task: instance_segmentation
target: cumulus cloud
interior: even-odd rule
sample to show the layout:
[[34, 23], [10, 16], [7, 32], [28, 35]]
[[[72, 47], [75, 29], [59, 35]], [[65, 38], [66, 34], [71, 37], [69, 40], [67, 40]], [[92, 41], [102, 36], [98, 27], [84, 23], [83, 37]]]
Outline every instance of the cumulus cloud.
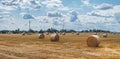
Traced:
[[61, 22], [59, 20], [55, 20], [54, 19], [53, 24], [57, 26], [61, 25]]
[[41, 3], [46, 6], [46, 7], [51, 9], [52, 8], [57, 10], [61, 10], [68, 11], [69, 9], [70, 8], [66, 7], [63, 5], [61, 0], [46, 0]]
[[27, 8], [35, 10], [36, 9], [40, 9], [41, 7], [41, 5], [40, 1], [36, 0], [21, 0], [19, 3], [20, 8], [22, 9]]
[[34, 16], [28, 13], [21, 13], [23, 19], [35, 19]]
[[50, 21], [50, 18], [46, 16], [38, 16], [34, 18], [38, 21], [40, 22], [38, 23], [50, 23], [49, 19]]
[[[98, 16], [98, 17], [114, 17], [115, 14], [120, 12], [120, 5], [115, 5], [115, 6], [113, 6], [109, 4], [105, 4], [106, 6], [103, 6], [104, 4], [99, 5], [98, 7], [95, 7], [95, 10], [92, 11], [87, 13], [88, 15], [91, 15], [91, 16]], [[107, 6], [109, 6], [107, 7]], [[108, 8], [108, 7], [110, 7]]]
[[62, 17], [62, 13], [58, 12], [54, 11], [56, 12], [48, 12], [47, 15], [49, 17]]
[[[6, 25], [9, 25], [15, 27], [20, 26], [20, 28], [27, 29], [29, 28], [27, 26], [23, 26], [27, 24], [28, 26], [28, 20], [21, 20], [21, 19], [21, 18], [26, 19], [36, 19], [30, 23], [32, 23], [32, 24], [31, 28], [38, 29], [38, 30], [42, 28], [48, 28], [53, 26], [51, 25], [55, 25], [54, 27], [58, 29], [62, 28], [61, 26], [63, 23], [64, 20], [64, 24], [66, 28], [67, 29], [73, 29], [74, 27], [75, 31], [78, 27], [82, 27], [79, 29], [83, 30], [90, 29], [97, 29], [95, 28], [101, 29], [105, 28], [110, 29], [116, 26], [118, 27], [118, 23], [120, 23], [120, 5], [114, 5], [107, 3], [103, 3], [99, 5], [95, 5], [92, 9], [92, 6], [95, 4], [91, 4], [92, 1], [88, 0], [81, 0], [82, 3], [81, 8], [75, 8], [77, 7], [71, 8], [72, 6], [68, 4], [63, 4], [62, 0], [0, 0], [0, 24], [5, 26], [2, 26], [6, 29], [9, 29], [4, 27], [6, 27]], [[11, 15], [16, 14], [14, 15], [17, 16], [18, 16], [17, 13], [21, 13], [22, 17], [20, 15], [18, 18], [16, 17], [15, 16], [15, 20], [8, 20], [9, 13]], [[22, 12], [26, 12], [27, 9], [29, 9], [29, 12], [32, 14], [24, 13]], [[113, 24], [117, 22], [119, 22], [115, 25]], [[80, 11], [83, 10], [86, 9], [85, 11]], [[76, 4], [78, 7], [79, 5], [78, 3], [78, 5]], [[20, 10], [18, 9], [19, 7], [20, 9]], [[89, 9], [90, 12], [88, 12]], [[109, 27], [109, 28], [106, 27], [110, 26]], [[8, 22], [9, 24], [6, 23]], [[47, 16], [46, 14], [47, 12]], [[115, 29], [117, 29], [116, 27]], [[13, 11], [13, 14], [12, 13]], [[87, 12], [87, 15], [86, 13]], [[106, 18], [108, 19], [105, 19]], [[20, 24], [22, 25], [19, 25]]]
[[120, 22], [120, 13], [116, 13], [115, 15], [115, 19], [119, 24]]
[[78, 18], [79, 13], [76, 11], [70, 11], [70, 21], [73, 22], [77, 20]]
[[87, 6], [90, 6], [90, 4], [89, 0], [81, 0], [82, 3]]
[[0, 19], [4, 18], [2, 17], [4, 16], [0, 16]]
[[19, 7], [21, 9], [29, 8], [30, 9], [37, 10], [41, 8], [41, 4], [39, 0], [5, 0], [1, 1], [2, 5], [6, 6], [17, 7], [18, 8]]
[[8, 11], [15, 10], [15, 8], [10, 6], [0, 6], [0, 10], [7, 10]]
[[101, 10], [105, 10], [112, 9], [114, 7], [110, 4], [104, 3], [101, 4], [93, 7], [96, 9]]
[[[109, 13], [104, 13], [105, 11], [96, 10], [96, 12], [94, 9], [94, 11], [87, 13], [87, 15], [100, 17], [108, 17], [106, 18], [110, 17], [114, 17], [113, 16], [112, 12], [110, 15], [110, 13], [108, 14]], [[101, 14], [102, 13], [104, 14]]]
[[[93, 16], [87, 15], [79, 15], [78, 18], [79, 21], [80, 19], [80, 25], [81, 23], [82, 27], [85, 27], [87, 29], [96, 29], [109, 30], [107, 29], [112, 30], [110, 28], [114, 28], [108, 24], [114, 24], [116, 23], [114, 19], [115, 18], [109, 18], [105, 19], [104, 17]], [[109, 28], [107, 28], [108, 26]], [[115, 25], [115, 26], [116, 26], [117, 25]], [[116, 27], [116, 29], [117, 29], [117, 28]]]
[[45, 5], [49, 8], [58, 8], [63, 6], [62, 3], [62, 1], [60, 0], [46, 0], [41, 3]]

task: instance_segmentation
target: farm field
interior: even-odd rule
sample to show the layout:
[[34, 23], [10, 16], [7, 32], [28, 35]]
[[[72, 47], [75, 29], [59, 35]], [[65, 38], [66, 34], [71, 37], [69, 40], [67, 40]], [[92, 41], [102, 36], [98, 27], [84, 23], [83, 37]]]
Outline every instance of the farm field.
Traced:
[[80, 35], [78, 35], [70, 33], [66, 33], [66, 35], [60, 35], [60, 41], [58, 42], [51, 42], [50, 39], [50, 33], [49, 35], [45, 35], [45, 39], [40, 39], [38, 38], [38, 34], [26, 35], [22, 36], [22, 34], [0, 34], [0, 59], [120, 59], [120, 34], [111, 34], [109, 33], [107, 38], [103, 38], [102, 35], [104, 33], [99, 33], [98, 35], [100, 36], [101, 42], [99, 46], [100, 47], [88, 47], [87, 45], [86, 38], [87, 40], [88, 36], [94, 34], [92, 33], [80, 33]]

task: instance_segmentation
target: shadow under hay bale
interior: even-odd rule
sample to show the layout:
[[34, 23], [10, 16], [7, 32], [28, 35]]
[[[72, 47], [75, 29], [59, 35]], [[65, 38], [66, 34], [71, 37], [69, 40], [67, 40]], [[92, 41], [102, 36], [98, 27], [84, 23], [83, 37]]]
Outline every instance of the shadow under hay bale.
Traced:
[[46, 36], [42, 33], [40, 34], [39, 35], [39, 39], [44, 39], [45, 37]]
[[108, 34], [104, 33], [103, 36], [105, 38], [109, 37], [108, 36]]
[[59, 35], [57, 33], [53, 33], [55, 34], [52, 34], [50, 40], [53, 42], [59, 41]]
[[100, 39], [98, 35], [92, 35], [88, 37], [87, 41], [87, 45], [90, 47], [98, 47], [100, 43]]

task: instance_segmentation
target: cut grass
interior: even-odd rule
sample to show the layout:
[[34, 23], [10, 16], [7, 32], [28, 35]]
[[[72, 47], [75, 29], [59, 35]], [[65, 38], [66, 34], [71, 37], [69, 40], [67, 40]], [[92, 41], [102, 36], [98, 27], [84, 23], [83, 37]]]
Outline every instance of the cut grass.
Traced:
[[22, 36], [22, 34], [0, 34], [0, 58], [5, 59], [120, 59], [120, 34], [111, 34], [109, 33], [107, 38], [103, 38], [102, 35], [104, 33], [99, 33], [98, 35], [100, 36], [101, 40], [101, 42], [99, 47], [88, 47], [86, 42], [86, 38], [87, 40], [88, 36], [94, 34], [92, 33], [80, 33], [80, 35], [78, 35], [70, 33], [66, 33], [66, 35], [60, 35], [60, 41], [58, 42], [51, 42], [50, 39], [50, 35], [45, 35], [45, 39], [40, 40], [38, 34], [35, 34]]

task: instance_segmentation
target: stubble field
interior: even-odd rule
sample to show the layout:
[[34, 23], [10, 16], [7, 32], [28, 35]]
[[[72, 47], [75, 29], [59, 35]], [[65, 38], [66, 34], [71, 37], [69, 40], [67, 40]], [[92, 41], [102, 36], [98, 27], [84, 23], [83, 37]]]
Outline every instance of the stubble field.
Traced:
[[68, 33], [65, 35], [60, 35], [60, 41], [58, 42], [51, 42], [50, 39], [50, 33], [49, 35], [45, 35], [45, 39], [40, 39], [38, 38], [38, 34], [35, 34], [22, 36], [22, 34], [0, 34], [0, 59], [120, 59], [120, 34], [111, 34], [109, 33], [107, 38], [103, 38], [102, 35], [104, 33], [99, 33], [98, 35], [100, 36], [101, 42], [99, 46], [100, 47], [88, 47], [87, 45], [86, 38], [87, 40], [88, 36], [94, 34], [92, 33], [80, 33], [80, 35], [72, 34], [73, 33]]

